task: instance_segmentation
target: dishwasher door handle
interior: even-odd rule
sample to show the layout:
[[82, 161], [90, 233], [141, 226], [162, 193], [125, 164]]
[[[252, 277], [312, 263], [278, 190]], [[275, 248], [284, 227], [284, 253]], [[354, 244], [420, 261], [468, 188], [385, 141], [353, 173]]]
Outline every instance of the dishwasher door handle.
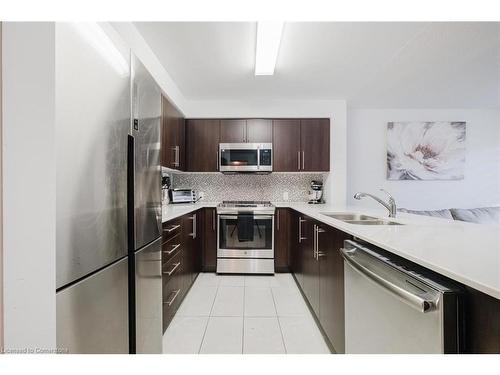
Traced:
[[389, 281], [360, 263], [356, 261], [352, 255], [356, 253], [356, 249], [348, 250], [342, 247], [340, 250], [343, 258], [352, 268], [362, 275], [366, 277], [393, 294], [410, 306], [423, 313], [426, 313], [435, 310], [437, 305], [438, 300], [427, 299], [413, 293], [412, 293]]

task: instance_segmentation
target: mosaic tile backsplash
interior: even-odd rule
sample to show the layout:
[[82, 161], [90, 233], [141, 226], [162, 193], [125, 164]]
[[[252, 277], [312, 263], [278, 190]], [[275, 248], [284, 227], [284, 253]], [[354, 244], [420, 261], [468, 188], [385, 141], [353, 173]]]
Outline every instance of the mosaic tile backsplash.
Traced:
[[214, 201], [219, 202], [225, 200], [257, 200], [284, 201], [283, 193], [288, 192], [288, 201], [300, 202], [301, 201], [307, 201], [311, 180], [317, 180], [324, 181], [324, 175], [316, 173], [273, 173], [265, 175], [246, 174], [228, 175], [217, 173], [205, 173], [187, 174], [174, 174], [172, 177], [172, 184], [174, 188], [190, 188], [204, 193], [204, 201]]

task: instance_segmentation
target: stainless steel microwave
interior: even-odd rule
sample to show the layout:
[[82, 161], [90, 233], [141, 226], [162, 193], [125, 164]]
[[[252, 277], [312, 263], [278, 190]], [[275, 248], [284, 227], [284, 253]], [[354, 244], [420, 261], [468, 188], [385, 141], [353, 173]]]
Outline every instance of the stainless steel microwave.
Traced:
[[219, 171], [225, 173], [236, 173], [240, 172], [245, 173], [268, 173], [272, 172], [272, 143], [219, 143]]

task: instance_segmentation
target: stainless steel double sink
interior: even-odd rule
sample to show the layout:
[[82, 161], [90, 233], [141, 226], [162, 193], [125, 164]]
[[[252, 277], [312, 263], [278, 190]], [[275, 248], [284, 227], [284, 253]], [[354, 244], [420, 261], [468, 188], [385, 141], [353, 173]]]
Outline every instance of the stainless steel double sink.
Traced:
[[403, 224], [379, 218], [361, 214], [355, 213], [322, 213], [323, 215], [339, 220], [343, 221], [350, 224], [363, 225], [403, 225]]

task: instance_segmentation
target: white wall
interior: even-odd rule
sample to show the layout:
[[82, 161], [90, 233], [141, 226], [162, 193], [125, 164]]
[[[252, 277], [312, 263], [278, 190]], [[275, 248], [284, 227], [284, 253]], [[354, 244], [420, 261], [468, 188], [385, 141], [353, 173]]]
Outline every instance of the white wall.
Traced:
[[233, 101], [216, 101], [203, 100], [199, 101], [188, 101], [184, 114], [188, 117], [195, 118], [267, 117], [275, 118], [306, 117], [329, 117], [331, 122], [330, 141], [330, 173], [326, 174], [324, 190], [325, 199], [328, 203], [343, 206], [346, 202], [346, 134], [346, 102], [342, 100], [316, 100], [312, 101], [300, 100]]
[[185, 111], [187, 106], [185, 98], [169, 74], [165, 69], [149, 46], [132, 22], [111, 22], [110, 24], [116, 31], [133, 52], [141, 61], [148, 70], [162, 90], [163, 92], [178, 109], [185, 114]]
[[55, 23], [3, 23], [2, 67], [3, 85], [3, 102], [3, 198], [4, 206], [3, 215], [4, 235], [3, 239], [4, 259], [4, 342], [6, 349], [13, 348], [56, 348], [55, 253], [55, 127], [54, 121], [55, 109]]
[[[414, 209], [435, 209], [455, 207], [467, 208], [494, 205], [500, 205], [500, 110], [440, 109], [349, 109], [347, 133], [348, 163], [347, 182], [348, 204], [374, 207], [378, 205], [367, 199], [360, 201], [353, 199], [354, 192], [360, 191], [381, 194], [377, 189], [384, 188], [394, 195], [399, 207]], [[386, 128], [389, 121], [466, 121], [466, 164], [464, 181], [386, 181]]]

